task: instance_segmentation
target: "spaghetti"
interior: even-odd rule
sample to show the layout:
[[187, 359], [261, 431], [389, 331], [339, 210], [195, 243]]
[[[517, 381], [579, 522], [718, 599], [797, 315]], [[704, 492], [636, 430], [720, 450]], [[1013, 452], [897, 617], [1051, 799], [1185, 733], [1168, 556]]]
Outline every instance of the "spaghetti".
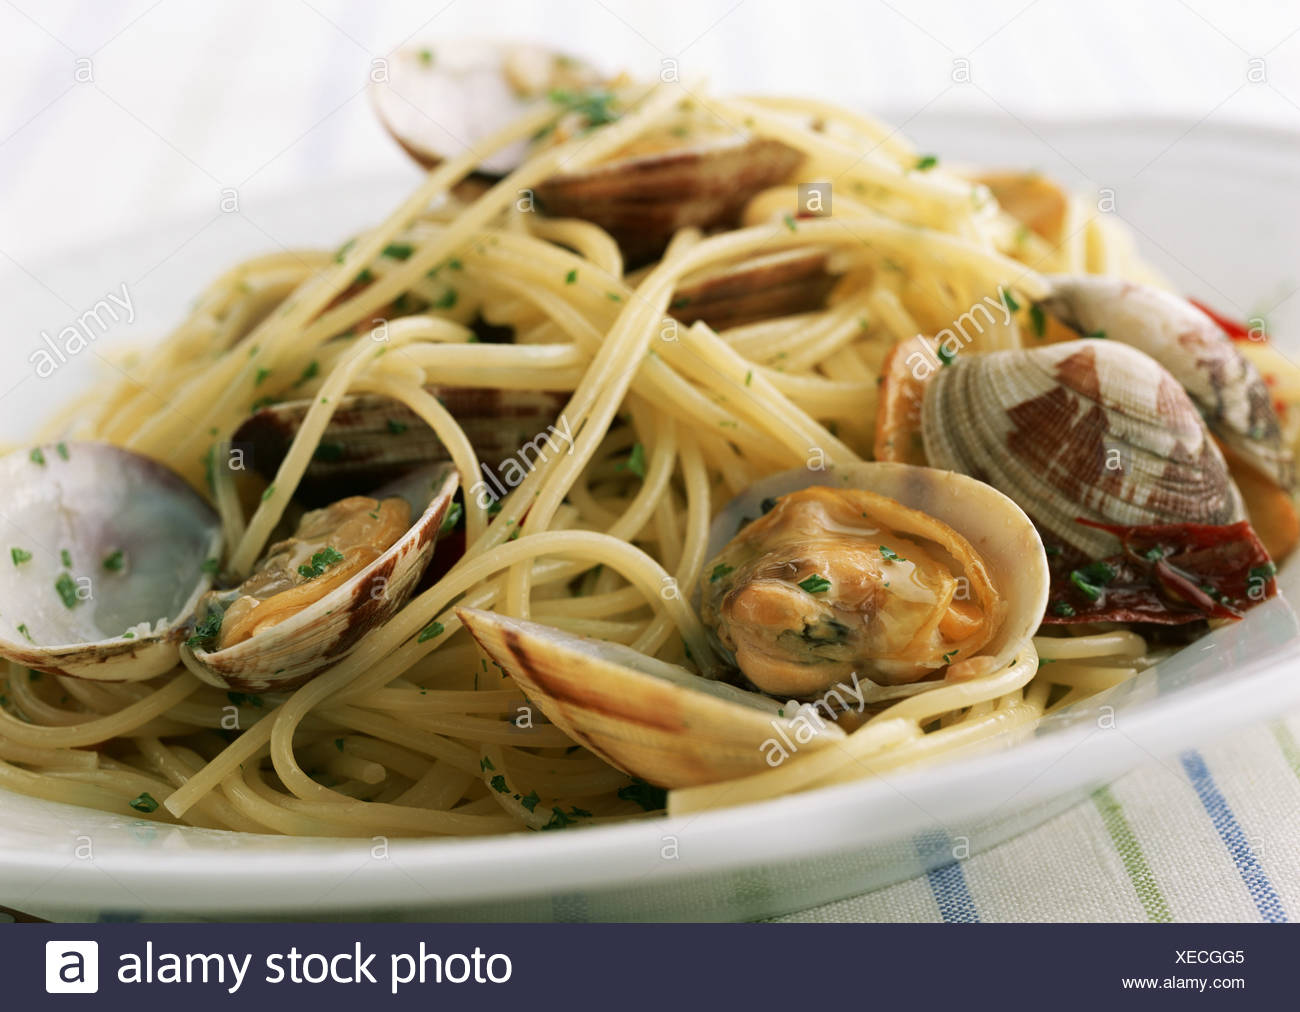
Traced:
[[[55, 422], [55, 437], [107, 441], [162, 461], [210, 496], [222, 519], [228, 572], [244, 578], [280, 527], [342, 397], [376, 393], [404, 405], [434, 431], [469, 489], [482, 463], [458, 419], [425, 389], [430, 385], [564, 392], [573, 451], [541, 458], [498, 505], [464, 495], [465, 552], [449, 569], [334, 667], [295, 691], [254, 697], [215, 690], [182, 666], [148, 682], [110, 684], [39, 675], [9, 663], [0, 715], [0, 785], [20, 793], [150, 819], [247, 832], [337, 836], [468, 835], [600, 823], [658, 811], [663, 794], [603, 763], [535, 714], [513, 681], [488, 664], [458, 622], [453, 606], [493, 609], [615, 642], [678, 664], [710, 654], [705, 632], [687, 599], [661, 590], [699, 584], [711, 518], [730, 497], [771, 472], [803, 465], [814, 446], [831, 466], [851, 464], [870, 454], [879, 372], [890, 347], [917, 334], [938, 332], [987, 295], [1042, 296], [1041, 270], [1149, 276], [1127, 237], [1065, 195], [1061, 241], [1029, 232], [971, 178], [922, 161], [894, 129], [823, 103], [791, 99], [711, 99], [664, 84], [630, 100], [617, 120], [537, 150], [511, 173], [468, 204], [449, 193], [485, 159], [544, 130], [560, 113], [547, 103], [434, 171], [388, 218], [337, 252], [292, 251], [250, 259], [216, 278], [173, 334]], [[1023, 643], [1010, 667], [962, 682], [879, 699], [844, 743], [741, 780], [672, 792], [667, 807], [676, 813], [764, 798], [937, 758], [1035, 722], [1042, 715], [1119, 683], [1156, 658], [1142, 636], [1124, 630], [1076, 636], [1041, 635]], [[519, 197], [558, 173], [596, 165], [682, 117], [782, 142], [804, 155], [801, 180], [835, 179], [835, 217], [793, 218], [790, 186], [758, 194], [739, 228], [708, 235], [681, 230], [656, 265], [628, 274], [614, 240], [593, 224], [521, 211]], [[823, 249], [842, 278], [826, 309], [714, 329], [674, 321], [673, 292], [694, 277], [775, 250]], [[208, 487], [205, 461], [227, 444], [259, 400], [312, 400], [273, 481], [248, 493], [218, 467]], [[971, 345], [977, 351], [1019, 346], [1019, 329], [992, 318]], [[477, 344], [471, 325], [477, 316], [514, 331], [512, 344]]]

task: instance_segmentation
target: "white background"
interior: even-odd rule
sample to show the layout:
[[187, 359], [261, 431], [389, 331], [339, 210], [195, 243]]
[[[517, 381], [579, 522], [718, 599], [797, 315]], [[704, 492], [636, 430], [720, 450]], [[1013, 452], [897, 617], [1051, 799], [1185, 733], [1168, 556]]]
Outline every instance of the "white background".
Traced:
[[[705, 73], [717, 88], [814, 94], [877, 110], [916, 131], [928, 115], [968, 110], [1026, 119], [1154, 114], [1183, 119], [1151, 133], [1153, 158], [1196, 123], [1241, 120], [1300, 128], [1300, 4], [1275, 0], [954, 0], [827, 2], [823, 0], [697, 0], [655, 3], [585, 0], [544, 3], [453, 0], [346, 2], [339, 0], [51, 0], [0, 0], [0, 254], [26, 266], [50, 252], [185, 213], [216, 209], [222, 187], [237, 187], [247, 203], [305, 181], [368, 173], [400, 163], [400, 156], [373, 122], [364, 88], [371, 61], [411, 39], [500, 34], [539, 39], [645, 75], [657, 74], [663, 58], [679, 60], [683, 74]], [[953, 84], [955, 59], [970, 60], [971, 84]], [[1264, 60], [1265, 82], [1251, 84], [1246, 75], [1251, 58]], [[76, 83], [77, 59], [90, 59], [94, 83]]]

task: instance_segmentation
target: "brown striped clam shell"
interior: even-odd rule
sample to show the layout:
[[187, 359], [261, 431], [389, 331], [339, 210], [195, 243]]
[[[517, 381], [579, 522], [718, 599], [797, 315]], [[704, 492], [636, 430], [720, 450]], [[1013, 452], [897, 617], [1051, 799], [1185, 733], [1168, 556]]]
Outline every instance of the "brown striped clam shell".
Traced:
[[[364, 489], [372, 489], [414, 468], [450, 459], [447, 451], [432, 429], [406, 406], [383, 395], [348, 395], [340, 400], [294, 497], [306, 505], [319, 506]], [[483, 465], [495, 471], [503, 461], [554, 423], [569, 395], [563, 392], [502, 390], [489, 388], [429, 387], [464, 430]], [[233, 438], [236, 444], [248, 444], [254, 470], [272, 480], [313, 401], [286, 401], [260, 410], [243, 423]]]
[[674, 316], [687, 325], [701, 320], [715, 330], [722, 330], [768, 319], [822, 309], [839, 277], [828, 269], [828, 252], [814, 248], [798, 248], [763, 254], [682, 280], [669, 306]]
[[511, 675], [527, 695], [566, 734], [614, 766], [657, 785], [676, 788], [733, 779], [769, 769], [763, 744], [781, 732], [808, 752], [830, 746], [845, 736], [835, 724], [825, 724], [815, 736], [775, 699], [694, 675], [680, 667], [643, 655], [625, 645], [577, 636], [548, 626], [475, 609], [458, 609], [457, 615], [489, 657]]
[[937, 371], [925, 387], [921, 426], [929, 464], [971, 475], [1008, 495], [1033, 519], [1050, 545], [1053, 537], [1095, 559], [1119, 550], [1113, 535], [1075, 522], [1077, 518], [1122, 525], [1174, 523], [1228, 524], [1245, 518], [1242, 500], [1220, 453], [1194, 404], [1177, 380], [1152, 358], [1124, 344], [1094, 339], [960, 357]]

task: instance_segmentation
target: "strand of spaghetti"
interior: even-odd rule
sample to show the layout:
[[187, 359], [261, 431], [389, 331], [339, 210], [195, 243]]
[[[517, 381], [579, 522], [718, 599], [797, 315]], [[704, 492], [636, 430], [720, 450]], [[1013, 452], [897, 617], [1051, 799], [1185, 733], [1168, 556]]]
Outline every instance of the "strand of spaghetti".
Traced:
[[[370, 650], [386, 655], [392, 649], [381, 646], [386, 641], [394, 646], [414, 634], [428, 614], [427, 600], [431, 595], [441, 599], [438, 610], [488, 574], [544, 554], [580, 554], [615, 569], [673, 616], [677, 626], [697, 657], [710, 657], [710, 648], [699, 621], [689, 604], [679, 598], [661, 596], [659, 590], [671, 579], [656, 562], [632, 545], [597, 533], [577, 531], [553, 531], [540, 533], [499, 546], [453, 572], [398, 613], [387, 626], [368, 635]], [[273, 715], [271, 741], [273, 762], [282, 782], [299, 798], [327, 798], [334, 793], [308, 777], [297, 764], [293, 751], [293, 735], [302, 716], [357, 677], [359, 664], [352, 657], [303, 686]], [[460, 624], [451, 616], [446, 616], [444, 627]]]
[[1039, 636], [1034, 637], [1034, 645], [1040, 656], [1047, 660], [1071, 660], [1109, 656], [1140, 657], [1148, 650], [1145, 639], [1138, 634], [1128, 630], [1115, 630], [1110, 632], [1098, 633], [1075, 637]]
[[909, 166], [915, 163], [915, 150], [897, 128], [859, 111], [838, 107], [813, 98], [761, 95], [747, 96], [743, 99], [754, 105], [780, 112], [803, 114], [826, 123], [842, 122], [875, 143], [881, 151], [891, 156], [898, 164]]
[[160, 715], [198, 689], [201, 683], [187, 671], [179, 674], [153, 693], [113, 714], [79, 724], [57, 727], [41, 727], [22, 722], [4, 709], [0, 707], [0, 735], [23, 744], [51, 748], [76, 748], [130, 735], [136, 727]]

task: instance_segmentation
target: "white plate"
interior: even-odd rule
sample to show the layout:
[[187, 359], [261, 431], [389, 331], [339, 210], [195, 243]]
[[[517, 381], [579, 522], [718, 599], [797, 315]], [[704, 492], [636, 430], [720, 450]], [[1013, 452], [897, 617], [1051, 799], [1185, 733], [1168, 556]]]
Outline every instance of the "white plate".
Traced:
[[[417, 919], [740, 919], [793, 911], [903, 880], [965, 853], [978, 853], [1040, 822], [1127, 769], [1300, 704], [1300, 629], [1288, 605], [1278, 599], [1127, 684], [1042, 723], [1030, 739], [988, 754], [743, 808], [604, 828], [467, 841], [298, 840], [167, 827], [0, 792], [0, 903], [52, 917], [391, 917]], [[908, 125], [923, 147], [966, 162], [1033, 165], [1077, 185], [1114, 188], [1116, 210], [1137, 227], [1143, 251], [1179, 286], [1232, 312], [1269, 306], [1295, 287], [1300, 254], [1300, 135], [1250, 129], [1144, 121], [1059, 125], [1010, 121], [937, 119]], [[412, 176], [394, 175], [319, 187], [245, 210], [255, 227], [235, 215], [199, 218], [93, 250], [78, 250], [25, 274], [9, 269], [0, 282], [10, 320], [0, 354], [2, 435], [20, 440], [59, 398], [91, 382], [102, 367], [85, 352], [47, 381], [30, 378], [40, 328], [54, 332], [126, 279], [138, 310], [136, 323], [113, 328], [103, 342], [156, 333], [177, 317], [205, 278], [242, 256], [268, 248], [268, 234], [290, 245], [331, 244], [395, 206]], [[1270, 315], [1275, 331], [1300, 338], [1300, 298], [1291, 298]], [[1300, 566], [1282, 573], [1283, 590], [1300, 601]]]

